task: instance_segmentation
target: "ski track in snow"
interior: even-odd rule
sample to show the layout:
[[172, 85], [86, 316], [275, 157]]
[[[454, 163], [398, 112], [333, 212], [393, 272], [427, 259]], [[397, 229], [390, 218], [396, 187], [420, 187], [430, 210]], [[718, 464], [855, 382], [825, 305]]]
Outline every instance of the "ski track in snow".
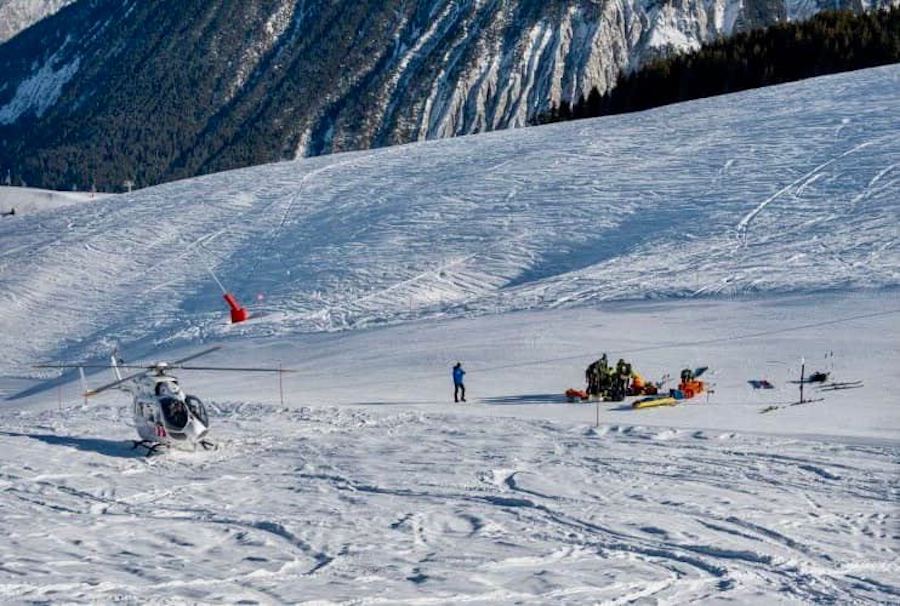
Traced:
[[[798, 195], [803, 193], [806, 187], [823, 176], [822, 172], [825, 168], [847, 156], [867, 147], [885, 141], [896, 140], [897, 134], [890, 134], [873, 141], [865, 141], [817, 166], [807, 173], [778, 191], [741, 219], [736, 228], [740, 241], [745, 245], [747, 233], [750, 224], [758, 214], [764, 210], [770, 203], [795, 187]], [[875, 176], [869, 186], [881, 176], [882, 172]]]

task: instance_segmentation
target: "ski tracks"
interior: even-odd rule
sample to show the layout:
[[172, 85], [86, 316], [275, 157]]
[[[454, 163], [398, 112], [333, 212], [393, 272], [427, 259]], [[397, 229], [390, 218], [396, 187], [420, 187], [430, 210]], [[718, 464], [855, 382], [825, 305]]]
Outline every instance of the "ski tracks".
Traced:
[[821, 178], [821, 172], [826, 168], [853, 154], [870, 146], [879, 144], [883, 141], [896, 139], [895, 135], [891, 134], [860, 143], [820, 164], [783, 187], [758, 204], [755, 208], [741, 218], [735, 227], [735, 237], [739, 249], [748, 245], [748, 239], [749, 227], [759, 214], [765, 210], [770, 204], [785, 194], [793, 190], [799, 195], [811, 183]]

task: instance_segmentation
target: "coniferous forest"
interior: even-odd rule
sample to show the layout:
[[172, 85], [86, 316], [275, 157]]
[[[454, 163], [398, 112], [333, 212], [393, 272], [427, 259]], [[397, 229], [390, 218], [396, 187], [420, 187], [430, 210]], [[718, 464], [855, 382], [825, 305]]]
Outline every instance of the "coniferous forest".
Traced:
[[602, 96], [595, 87], [588, 97], [571, 104], [565, 101], [533, 122], [539, 124], [638, 111], [673, 103], [799, 80], [806, 78], [900, 62], [900, 7], [890, 9], [857, 14], [846, 11], [826, 11], [802, 23], [784, 23], [719, 40], [691, 53], [665, 58], [646, 65], [638, 71], [620, 76], [615, 87]]
[[[284, 33], [263, 53], [273, 2], [209, 2], [205, 0], [163, 0], [135, 3], [75, 2], [0, 46], [0, 109], [17, 107], [20, 87], [35, 107], [14, 120], [0, 112], [0, 181], [59, 189], [125, 190], [128, 183], [138, 187], [293, 157], [382, 146], [421, 138], [420, 118], [446, 55], [439, 43], [416, 59], [415, 71], [407, 72], [399, 49], [412, 47], [414, 38], [432, 22], [425, 3], [406, 3], [409, 13], [396, 13], [393, 2], [317, 2], [313, 13], [282, 22]], [[534, 120], [539, 123], [623, 112], [841, 71], [900, 61], [900, 9], [864, 14], [829, 12], [802, 23], [787, 23], [717, 41], [693, 53], [669, 58], [622, 77], [606, 96], [596, 90], [575, 104], [565, 103]], [[516, 2], [515, 32], [552, 16], [549, 2]], [[459, 61], [475, 61], [481, 50], [478, 44], [468, 43]], [[462, 26], [447, 31], [448, 41], [466, 38]], [[775, 9], [749, 23], [762, 23], [777, 17]], [[494, 104], [501, 92], [488, 90], [486, 98]], [[465, 72], [459, 65], [446, 86]], [[407, 80], [392, 80], [401, 71]]]

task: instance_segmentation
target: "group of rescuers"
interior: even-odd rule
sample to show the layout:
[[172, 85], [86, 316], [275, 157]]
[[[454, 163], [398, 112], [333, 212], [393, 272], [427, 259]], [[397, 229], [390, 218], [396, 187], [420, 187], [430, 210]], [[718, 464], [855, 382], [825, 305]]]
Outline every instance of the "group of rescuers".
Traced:
[[[643, 389], [643, 381], [641, 377], [632, 371], [631, 365], [620, 358], [614, 372], [608, 365], [605, 352], [601, 359], [591, 364], [586, 371], [588, 386], [587, 394], [590, 396], [601, 397], [612, 400], [622, 400], [630, 388], [638, 387]], [[454, 387], [454, 402], [466, 402], [464, 380], [465, 371], [462, 367], [461, 362], [457, 362], [453, 367], [452, 372]]]
[[610, 366], [605, 352], [600, 359], [590, 364], [585, 371], [588, 396], [613, 401], [623, 401], [626, 395], [633, 395], [650, 391], [641, 376], [633, 371], [631, 364], [620, 358], [614, 367]]
[[[635, 395], [653, 395], [657, 393], [657, 386], [644, 380], [642, 376], [633, 370], [631, 364], [620, 358], [614, 368], [609, 365], [606, 352], [600, 358], [589, 365], [585, 372], [587, 384], [587, 396], [612, 401], [622, 401], [626, 396]], [[465, 401], [464, 371], [460, 362], [456, 362], [452, 370], [452, 374], [454, 386], [454, 402]], [[689, 369], [684, 369], [681, 374], [682, 385], [693, 380], [693, 372]]]
[[[614, 367], [610, 366], [605, 352], [601, 358], [589, 365], [585, 372], [586, 379], [588, 386], [586, 393], [587, 398], [600, 399], [610, 401], [622, 401], [626, 396], [647, 395], [656, 395], [659, 389], [668, 379], [668, 375], [660, 382], [655, 384], [644, 380], [640, 374], [633, 370], [631, 364], [620, 358]], [[681, 371], [679, 389], [670, 391], [677, 399], [690, 398], [704, 390], [703, 382], [695, 380], [695, 371], [686, 368]], [[587, 399], [582, 395], [582, 399]]]
[[[631, 364], [620, 358], [614, 367], [610, 366], [605, 352], [600, 359], [589, 365], [585, 372], [588, 387], [586, 393], [588, 397], [612, 401], [622, 401], [626, 396], [645, 395], [656, 395], [660, 386], [666, 381], [666, 377], [659, 383], [646, 382], [640, 374], [633, 370]], [[693, 370], [687, 368], [681, 371], [679, 389], [670, 391], [680, 393], [674, 397], [680, 398], [684, 397], [690, 398], [704, 390], [703, 383], [695, 380], [695, 374]]]

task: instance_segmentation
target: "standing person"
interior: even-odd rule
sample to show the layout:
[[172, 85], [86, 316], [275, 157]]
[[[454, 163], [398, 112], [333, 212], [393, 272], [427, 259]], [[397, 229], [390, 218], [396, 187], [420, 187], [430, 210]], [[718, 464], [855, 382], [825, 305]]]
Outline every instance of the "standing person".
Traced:
[[597, 395], [602, 399], [606, 399], [609, 393], [611, 386], [611, 371], [608, 362], [607, 354], [604, 352], [596, 364], [598, 364], [596, 372], [597, 390]]
[[610, 396], [612, 401], [621, 401], [624, 399], [627, 389], [627, 385], [630, 371], [627, 371], [627, 366], [624, 359], [620, 358], [617, 363], [612, 378], [612, 383]]
[[463, 378], [466, 372], [462, 369], [461, 362], [457, 362], [452, 371], [452, 375], [454, 383], [454, 401], [458, 403], [459, 401], [466, 402], [465, 395], [465, 388]]
[[598, 394], [599, 390], [597, 378], [599, 373], [597, 371], [598, 362], [592, 362], [587, 368], [585, 372], [587, 385], [587, 393], [590, 397]]

